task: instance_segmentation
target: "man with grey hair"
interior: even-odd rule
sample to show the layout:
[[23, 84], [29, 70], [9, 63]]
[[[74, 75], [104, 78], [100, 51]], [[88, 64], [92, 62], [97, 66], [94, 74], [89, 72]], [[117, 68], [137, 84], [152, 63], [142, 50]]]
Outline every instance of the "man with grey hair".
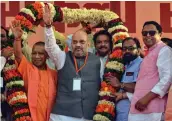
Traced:
[[92, 120], [96, 107], [98, 100], [98, 94], [101, 80], [100, 73], [101, 63], [99, 58], [93, 54], [88, 52], [88, 36], [86, 32], [82, 30], [79, 30], [73, 34], [71, 46], [73, 50], [66, 53], [60, 49], [58, 45], [56, 43], [53, 31], [51, 26], [51, 22], [50, 11], [46, 5], [45, 7], [44, 20], [45, 26], [46, 24], [45, 31], [46, 38], [45, 43], [45, 48], [48, 54], [53, 61], [54, 61], [58, 71], [58, 88], [57, 95], [54, 107], [50, 116], [50, 121], [85, 121]]

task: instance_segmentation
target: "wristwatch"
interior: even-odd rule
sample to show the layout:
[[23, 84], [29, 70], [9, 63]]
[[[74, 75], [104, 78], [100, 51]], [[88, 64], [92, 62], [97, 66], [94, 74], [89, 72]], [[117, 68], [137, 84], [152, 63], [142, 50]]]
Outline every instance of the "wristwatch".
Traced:
[[49, 28], [53, 25], [51, 24], [47, 25], [49, 24], [45, 24], [45, 27]]

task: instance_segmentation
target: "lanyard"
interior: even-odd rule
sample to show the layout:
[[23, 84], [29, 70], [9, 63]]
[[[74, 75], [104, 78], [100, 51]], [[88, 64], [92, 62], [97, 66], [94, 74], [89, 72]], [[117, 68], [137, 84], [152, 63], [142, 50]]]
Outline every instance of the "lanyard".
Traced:
[[88, 59], [88, 54], [87, 52], [86, 57], [84, 61], [84, 63], [78, 70], [78, 67], [77, 62], [75, 57], [72, 58], [74, 58], [74, 62], [77, 75], [78, 73], [78, 72], [82, 70], [84, 66], [85, 66]]

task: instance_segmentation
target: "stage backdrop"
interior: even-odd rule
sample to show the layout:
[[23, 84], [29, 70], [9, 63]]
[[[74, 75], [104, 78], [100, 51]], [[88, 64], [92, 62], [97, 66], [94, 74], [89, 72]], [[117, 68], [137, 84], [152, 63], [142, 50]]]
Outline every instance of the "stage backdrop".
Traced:
[[[131, 36], [139, 38], [143, 45], [142, 41], [141, 32], [143, 24], [145, 21], [154, 20], [158, 22], [162, 25], [163, 29], [163, 37], [167, 37], [172, 38], [172, 1], [166, 2], [161, 1], [155, 2], [148, 2], [150, 1], [143, 2], [139, 2], [139, 1], [135, 2], [127, 1], [129, 2], [121, 1], [123, 2], [115, 1], [107, 1], [103, 2], [93, 1], [76, 2], [72, 1], [72, 2], [68, 1], [68, 2], [67, 2], [60, 1], [50, 2], [62, 7], [77, 8], [85, 8], [89, 9], [92, 8], [104, 10], [109, 10], [113, 11], [119, 15], [122, 19], [129, 30], [129, 32]], [[25, 5], [33, 3], [35, 1], [18, 2], [14, 1], [12, 2], [1, 2], [1, 24], [6, 27], [9, 27], [9, 24], [13, 18]], [[57, 30], [67, 35], [72, 33], [82, 27], [81, 26], [81, 25], [77, 23], [73, 24], [69, 24], [57, 23], [55, 25]], [[36, 30], [36, 34], [31, 34], [28, 39], [29, 41], [29, 45], [31, 46], [33, 45], [35, 41], [43, 41], [44, 39], [43, 33], [43, 29], [40, 25]]]

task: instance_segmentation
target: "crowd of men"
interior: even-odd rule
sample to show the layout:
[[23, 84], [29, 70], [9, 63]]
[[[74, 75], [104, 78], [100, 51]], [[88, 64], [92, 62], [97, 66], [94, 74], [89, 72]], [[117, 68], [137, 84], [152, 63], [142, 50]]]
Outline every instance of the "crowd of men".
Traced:
[[[56, 44], [56, 41], [52, 27], [52, 22], [49, 9], [46, 6], [43, 20], [45, 24], [44, 30], [45, 36], [45, 42], [36, 42], [33, 46], [31, 56], [31, 62], [26, 58], [22, 51], [21, 41], [22, 33], [21, 24], [17, 21], [13, 21], [10, 26], [15, 38], [13, 44], [13, 48], [3, 49], [1, 52], [1, 64], [5, 65], [5, 58], [9, 58], [14, 53], [18, 68], [23, 78], [27, 94], [30, 112], [33, 121], [91, 121], [94, 115], [99, 96], [98, 95], [106, 62], [113, 49], [112, 35], [106, 30], [101, 30], [94, 34], [93, 38], [96, 51], [96, 53], [92, 53], [88, 52], [89, 44], [87, 33], [83, 28], [72, 34], [71, 51], [65, 52]], [[169, 91], [172, 81], [172, 40], [165, 38], [161, 39], [162, 33], [162, 28], [156, 21], [148, 21], [144, 23], [142, 31], [143, 42], [148, 47], [148, 53], [143, 58], [140, 42], [137, 38], [129, 37], [123, 40], [122, 44], [123, 58], [125, 69], [121, 80], [119, 80], [114, 76], [106, 77], [114, 87], [119, 89], [119, 91], [115, 93], [116, 105], [116, 114], [114, 121], [172, 121], [172, 107], [167, 107], [172, 104], [167, 100], [172, 100], [172, 97], [168, 96], [171, 91]], [[1, 91], [1, 98], [2, 104], [1, 110], [3, 118], [5, 117], [7, 121], [11, 121], [11, 110], [5, 100], [5, 91]], [[9, 42], [6, 28], [1, 27], [1, 45]], [[47, 66], [46, 61], [50, 57], [56, 68], [56, 70], [51, 69]]]

